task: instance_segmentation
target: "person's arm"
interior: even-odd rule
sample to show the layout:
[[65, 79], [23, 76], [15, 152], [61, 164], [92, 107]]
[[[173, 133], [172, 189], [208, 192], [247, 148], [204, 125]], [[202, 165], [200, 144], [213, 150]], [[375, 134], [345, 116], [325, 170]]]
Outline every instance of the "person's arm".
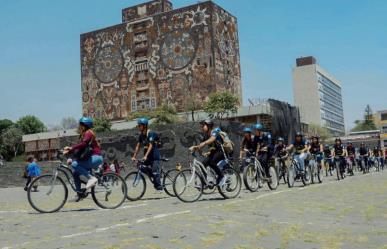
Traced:
[[308, 151], [308, 145], [305, 145], [303, 150], [300, 152], [304, 153]]
[[293, 146], [295, 145], [291, 144], [287, 147], [286, 146], [286, 150], [289, 152], [290, 151], [295, 147]]
[[332, 156], [335, 157], [336, 156], [335, 151], [333, 148], [331, 151]]
[[149, 143], [148, 149], [147, 150], [144, 156], [143, 160], [146, 161], [147, 160], [149, 155], [152, 150], [154, 145], [152, 144], [154, 143]]
[[85, 148], [86, 148], [89, 143], [93, 138], [93, 136], [91, 132], [86, 131], [86, 132], [83, 137], [81, 141], [77, 144], [71, 147], [66, 147], [64, 151], [64, 154], [70, 153], [75, 151], [76, 150], [81, 150]]
[[134, 153], [132, 157], [132, 161], [136, 161], [136, 159], [138, 152], [140, 148], [140, 144], [139, 141], [136, 145], [136, 147]]
[[216, 141], [216, 137], [215, 136], [211, 136], [210, 138], [196, 146], [193, 147], [196, 147], [197, 150], [201, 150], [203, 148], [207, 145], [214, 143]]
[[240, 152], [239, 158], [242, 159], [244, 153], [245, 145], [245, 138], [244, 138], [241, 143]]

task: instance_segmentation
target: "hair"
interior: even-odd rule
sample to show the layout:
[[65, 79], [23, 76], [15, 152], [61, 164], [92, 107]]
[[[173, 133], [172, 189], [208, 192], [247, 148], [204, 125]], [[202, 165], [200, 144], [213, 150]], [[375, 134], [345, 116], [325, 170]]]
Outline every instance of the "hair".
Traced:
[[33, 155], [29, 155], [27, 158], [28, 163], [29, 162], [32, 162], [35, 158]]
[[113, 162], [113, 164], [117, 165], [118, 164], [118, 160], [116, 159], [114, 159]]

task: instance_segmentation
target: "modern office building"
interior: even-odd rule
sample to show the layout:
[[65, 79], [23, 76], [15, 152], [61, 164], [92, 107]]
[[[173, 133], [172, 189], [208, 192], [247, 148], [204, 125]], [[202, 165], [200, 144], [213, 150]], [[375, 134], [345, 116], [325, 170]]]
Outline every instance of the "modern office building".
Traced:
[[345, 134], [345, 130], [342, 95], [340, 82], [317, 64], [314, 57], [310, 56], [296, 59], [296, 66], [293, 70], [293, 80], [294, 104], [299, 108], [302, 122], [309, 124], [316, 124], [326, 128], [335, 136], [340, 136]]
[[155, 0], [127, 8], [122, 10], [122, 23], [114, 26], [83, 34], [80, 38], [81, 80], [83, 115], [95, 117], [105, 117], [112, 120], [124, 119], [132, 112], [153, 110], [163, 104], [173, 105], [179, 112], [184, 111], [189, 104], [194, 100], [198, 103], [202, 103], [207, 100], [209, 94], [218, 91], [228, 91], [238, 96], [242, 104], [239, 46], [237, 24], [237, 19], [229, 13], [211, 1], [206, 1], [178, 9], [173, 10], [172, 3], [166, 0]]

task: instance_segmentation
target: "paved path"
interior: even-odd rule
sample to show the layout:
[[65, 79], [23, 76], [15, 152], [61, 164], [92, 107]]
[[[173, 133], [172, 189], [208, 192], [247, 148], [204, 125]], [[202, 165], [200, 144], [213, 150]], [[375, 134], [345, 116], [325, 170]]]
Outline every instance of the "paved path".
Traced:
[[338, 182], [333, 177], [325, 178], [323, 184], [318, 184], [303, 188], [299, 182], [292, 190], [282, 183], [276, 191], [269, 191], [266, 186], [257, 193], [253, 193], [243, 190], [239, 198], [232, 200], [224, 200], [217, 194], [206, 196], [196, 203], [186, 204], [164, 194], [155, 194], [153, 190], [149, 190], [143, 201], [127, 202], [117, 210], [100, 210], [89, 198], [79, 203], [67, 203], [61, 212], [50, 214], [38, 214], [28, 206], [25, 192], [20, 188], [0, 189], [0, 248], [103, 248], [107, 249], [126, 248], [143, 248], [147, 249], [166, 248], [236, 248], [325, 248], [329, 249], [340, 248], [387, 248], [387, 171], [365, 175], [357, 175]]

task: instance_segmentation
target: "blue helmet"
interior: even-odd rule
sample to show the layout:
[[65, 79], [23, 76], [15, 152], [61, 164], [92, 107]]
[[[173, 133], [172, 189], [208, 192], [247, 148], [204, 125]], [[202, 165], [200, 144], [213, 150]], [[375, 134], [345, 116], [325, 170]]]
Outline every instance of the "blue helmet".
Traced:
[[89, 117], [82, 117], [81, 119], [80, 117], [79, 124], [83, 124], [85, 126], [89, 128], [92, 128], [93, 126], [93, 119]]
[[140, 125], [148, 126], [149, 121], [148, 120], [147, 118], [140, 118], [140, 120], [139, 118], [137, 122], [139, 126]]
[[245, 127], [243, 130], [244, 133], [252, 133], [252, 129], [248, 127]]
[[262, 131], [264, 128], [262, 124], [260, 123], [258, 123], [254, 125], [253, 128], [255, 130]]

